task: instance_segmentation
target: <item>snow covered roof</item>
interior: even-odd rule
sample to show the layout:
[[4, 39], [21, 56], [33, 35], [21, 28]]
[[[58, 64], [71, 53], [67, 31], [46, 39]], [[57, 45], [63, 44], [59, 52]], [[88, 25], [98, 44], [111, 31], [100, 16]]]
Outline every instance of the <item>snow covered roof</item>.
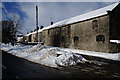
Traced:
[[[107, 11], [111, 11], [120, 3], [114, 3], [114, 4], [101, 8], [87, 13], [79, 15], [75, 17], [69, 18], [62, 21], [60, 21], [56, 23], [54, 23], [54, 24], [47, 27], [45, 27], [42, 29], [38, 30], [38, 32], [42, 32], [44, 30], [52, 28], [57, 27], [64, 25], [65, 25], [77, 22], [85, 20], [96, 17], [101, 16], [107, 14]], [[31, 33], [30, 33], [25, 36], [27, 36], [31, 34], [37, 33], [35, 32]]]
[[18, 37], [17, 39], [18, 41], [22, 39], [22, 37]]

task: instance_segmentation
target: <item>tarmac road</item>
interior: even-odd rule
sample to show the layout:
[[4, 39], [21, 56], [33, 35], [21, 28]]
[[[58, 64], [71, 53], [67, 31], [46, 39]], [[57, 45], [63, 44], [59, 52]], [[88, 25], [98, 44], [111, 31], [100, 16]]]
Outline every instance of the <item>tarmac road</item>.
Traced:
[[37, 64], [32, 62], [30, 62], [24, 59], [20, 58], [17, 57], [2, 51], [2, 67], [3, 65], [2, 70], [2, 79], [11, 78], [19, 78], [17, 79], [26, 78], [65, 78], [70, 77], [70, 74], [68, 72], [62, 71], [52, 68], [46, 67], [42, 65]]

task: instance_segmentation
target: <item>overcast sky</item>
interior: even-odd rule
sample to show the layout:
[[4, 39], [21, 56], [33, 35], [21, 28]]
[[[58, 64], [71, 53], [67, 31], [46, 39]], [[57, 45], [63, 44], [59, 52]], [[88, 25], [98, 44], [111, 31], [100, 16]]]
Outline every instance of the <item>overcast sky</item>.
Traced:
[[34, 2], [3, 2], [2, 5], [3, 6], [2, 13], [2, 19], [5, 20], [9, 19], [9, 18], [13, 20], [18, 21], [21, 23], [21, 32], [25, 34], [28, 32], [30, 32], [36, 28], [35, 25], [35, 6], [37, 5], [39, 8], [39, 26], [45, 26], [45, 27], [50, 25], [50, 22], [53, 21], [54, 23], [65, 19], [79, 15], [96, 9], [112, 4], [114, 3], [112, 2], [36, 2], [38, 3]]

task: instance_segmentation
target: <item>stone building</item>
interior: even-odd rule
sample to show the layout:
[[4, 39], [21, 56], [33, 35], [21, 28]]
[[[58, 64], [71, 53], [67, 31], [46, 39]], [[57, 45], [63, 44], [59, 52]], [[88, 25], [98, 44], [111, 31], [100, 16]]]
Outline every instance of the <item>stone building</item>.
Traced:
[[[97, 10], [92, 11], [81, 15], [61, 21], [47, 27], [45, 27], [42, 29], [38, 30], [38, 41], [40, 42], [44, 42], [45, 45], [58, 47], [71, 48], [79, 49], [84, 50], [95, 51], [100, 52], [104, 52], [113, 53], [120, 52], [120, 44], [113, 42], [110, 41], [113, 40], [120, 40], [120, 22], [119, 24], [120, 18], [120, 4], [118, 3], [114, 3], [114, 4], [101, 8]], [[35, 38], [36, 32], [34, 32], [29, 34], [28, 34], [23, 37], [23, 42], [36, 42]]]

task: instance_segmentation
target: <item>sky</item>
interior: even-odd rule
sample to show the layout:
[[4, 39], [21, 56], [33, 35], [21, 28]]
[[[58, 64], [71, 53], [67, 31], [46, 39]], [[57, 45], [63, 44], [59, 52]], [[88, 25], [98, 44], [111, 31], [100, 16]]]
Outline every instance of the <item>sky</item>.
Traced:
[[8, 20], [10, 19], [16, 21], [14, 22], [19, 22], [20, 26], [20, 30], [23, 34], [27, 34], [25, 33], [33, 31], [36, 27], [36, 23], [35, 19], [36, 21], [35, 13], [36, 15], [35, 10], [35, 6], [37, 5], [39, 9], [38, 15], [39, 17], [39, 21], [38, 23], [39, 27], [42, 26], [46, 27], [49, 26], [51, 21], [53, 21], [53, 23], [69, 18], [77, 16], [81, 14], [83, 14], [103, 7], [114, 3], [115, 2], [2, 2], [2, 20]]

